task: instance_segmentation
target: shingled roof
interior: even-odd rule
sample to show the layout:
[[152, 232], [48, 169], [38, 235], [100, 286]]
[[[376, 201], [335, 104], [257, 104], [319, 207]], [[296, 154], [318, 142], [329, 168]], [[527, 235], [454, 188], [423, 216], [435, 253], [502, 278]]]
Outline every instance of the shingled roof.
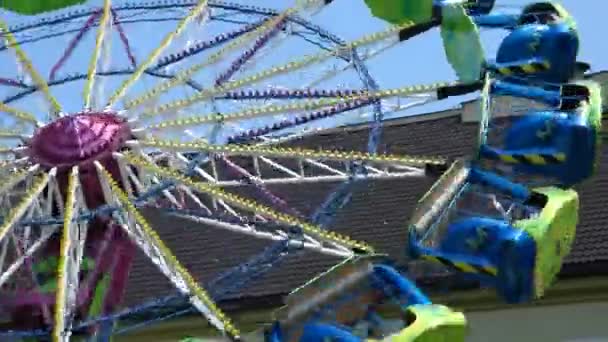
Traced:
[[[364, 181], [355, 186], [351, 203], [339, 212], [332, 225], [332, 229], [358, 239], [367, 241], [379, 251], [387, 253], [399, 263], [405, 263], [406, 225], [417, 201], [430, 187], [436, 178], [430, 177]], [[227, 268], [237, 265], [270, 245], [268, 242], [173, 217], [166, 216], [152, 209], [145, 209], [145, 214], [176, 254], [201, 282], [205, 283]], [[477, 139], [477, 122], [463, 122], [462, 110], [458, 109], [388, 122], [384, 128], [380, 150], [384, 152], [423, 155], [440, 155], [448, 157], [466, 156], [471, 153]], [[608, 213], [604, 206], [608, 201], [608, 147], [603, 146], [602, 157], [596, 178], [580, 187], [581, 207], [581, 218], [574, 246], [563, 270], [570, 274], [580, 276], [597, 271], [608, 273]], [[336, 263], [339, 259], [304, 251], [298, 254], [286, 257], [283, 263], [236, 295], [241, 299], [285, 294]], [[168, 282], [140, 254], [132, 271], [125, 304], [131, 305], [153, 297], [158, 297], [174, 292]], [[303, 213], [310, 214], [338, 183], [272, 185], [271, 190]], [[300, 146], [334, 148], [349, 150], [365, 150], [369, 131], [369, 127], [361, 126], [337, 130], [303, 139], [295, 143]], [[600, 269], [588, 268], [597, 263], [604, 263]], [[251, 189], [243, 188], [238, 192], [250, 193]]]

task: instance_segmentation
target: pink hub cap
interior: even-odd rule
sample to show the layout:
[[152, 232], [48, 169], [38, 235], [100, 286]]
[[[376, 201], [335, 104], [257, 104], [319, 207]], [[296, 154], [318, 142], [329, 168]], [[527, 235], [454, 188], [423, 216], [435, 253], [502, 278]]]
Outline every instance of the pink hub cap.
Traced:
[[125, 120], [114, 113], [93, 113], [80, 113], [63, 117], [39, 129], [29, 143], [29, 155], [36, 162], [47, 167], [68, 167], [98, 160], [120, 149], [123, 144], [130, 136], [130, 131]]

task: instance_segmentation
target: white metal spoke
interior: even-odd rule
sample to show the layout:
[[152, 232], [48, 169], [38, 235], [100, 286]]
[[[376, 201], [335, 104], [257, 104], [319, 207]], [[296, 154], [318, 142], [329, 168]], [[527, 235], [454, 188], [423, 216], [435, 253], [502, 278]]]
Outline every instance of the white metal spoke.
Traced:
[[[310, 88], [327, 81], [333, 78], [346, 71], [355, 67], [355, 62], [351, 61], [346, 65], [342, 67], [327, 71], [322, 75], [316, 79], [306, 85], [304, 88]], [[385, 43], [379, 43], [377, 48], [373, 49], [367, 48], [364, 52], [359, 51], [361, 61], [366, 61], [378, 55], [395, 46], [401, 42], [397, 41], [390, 41]]]
[[[238, 213], [235, 209], [224, 201], [213, 198], [212, 203], [215, 210], [222, 209], [229, 213], [233, 216], [239, 218], [243, 219], [243, 216]], [[168, 190], [163, 190], [162, 193], [165, 198], [174, 206], [177, 208], [181, 208], [182, 206], [177, 200], [173, 194]], [[156, 165], [155, 161], [146, 154], [140, 153], [140, 156], [147, 161]], [[156, 176], [151, 176], [154, 184], [161, 184], [160, 180]], [[260, 219], [264, 220], [263, 218]]]
[[131, 184], [130, 176], [136, 178], [132, 171], [129, 168], [122, 157], [121, 153], [114, 153], [113, 156], [116, 161], [117, 161], [121, 178], [122, 183], [128, 196], [133, 196], [133, 192]]
[[[10, 186], [14, 186], [25, 180], [25, 192], [20, 198], [18, 204], [8, 211], [0, 228], [0, 240], [3, 244], [4, 256], [9, 243], [9, 238], [13, 238], [13, 242], [15, 246], [16, 258], [3, 272], [0, 269], [0, 286], [8, 280], [23, 263], [28, 261], [31, 256], [43, 243], [49, 237], [48, 233], [43, 233], [42, 237], [30, 245], [29, 241], [31, 232], [31, 226], [19, 227], [23, 235], [22, 244], [15, 239], [15, 231], [18, 224], [22, 219], [31, 219], [34, 214], [38, 216], [43, 215], [41, 194], [48, 185], [51, 178], [55, 176], [56, 168], [33, 179], [34, 172], [29, 172], [38, 170], [36, 166], [25, 172], [25, 176]], [[46, 321], [50, 318], [50, 312], [47, 307], [43, 306], [42, 309]]]
[[[314, 159], [299, 156], [272, 158], [266, 156], [250, 155], [238, 155], [240, 159], [247, 160], [254, 168], [255, 175], [254, 180], [262, 185], [281, 184], [295, 184], [345, 181], [353, 177], [351, 168], [348, 162]], [[382, 162], [371, 162], [360, 166], [367, 172], [358, 173], [354, 177], [361, 180], [394, 179], [425, 176], [425, 170], [421, 167], [405, 165], [400, 163]], [[201, 165], [193, 168], [194, 173], [201, 177], [206, 181], [220, 187], [234, 187], [243, 185], [242, 177], [232, 176], [219, 169], [212, 156], [203, 161]], [[191, 162], [181, 153], [177, 152], [173, 154], [166, 154], [165, 162], [184, 170]], [[156, 164], [160, 161], [146, 158], [149, 162]], [[203, 164], [211, 170], [206, 171], [202, 169]], [[260, 164], [268, 165], [268, 168], [261, 168]], [[221, 173], [222, 179], [218, 178]]]
[[323, 254], [341, 257], [350, 257], [354, 255], [351, 249], [331, 243], [323, 243], [306, 234], [302, 237], [307, 241], [297, 238], [290, 238], [285, 232], [281, 231], [272, 232], [259, 230], [252, 225], [243, 225], [225, 222], [224, 221], [191, 215], [185, 215], [176, 213], [175, 216], [187, 219], [194, 222], [203, 224], [250, 236], [273, 241], [281, 241], [288, 240], [289, 245], [295, 248], [302, 248]]
[[146, 255], [172, 283], [180, 292], [188, 297], [192, 305], [213, 325], [220, 331], [229, 333], [233, 336], [238, 335], [238, 332], [210, 298], [208, 294], [203, 290], [162, 241], [145, 220], [137, 211], [126, 195], [117, 185], [100, 163], [96, 163], [100, 181], [105, 189], [107, 203], [122, 205], [125, 210], [121, 212], [114, 212], [114, 216], [128, 235], [142, 250]]
[[48, 174], [43, 174], [35, 183], [33, 186], [31, 186], [18, 205], [10, 211], [4, 221], [0, 227], [0, 241], [4, 239], [8, 234], [14, 226], [23, 216], [34, 202], [38, 201], [38, 197], [47, 185], [49, 177]]
[[2, 240], [4, 241], [0, 241], [1, 246], [0, 249], [0, 273], [3, 273], [5, 262], [6, 257], [8, 248], [8, 240], [6, 239]]
[[65, 207], [64, 219], [59, 259], [58, 274], [58, 280], [55, 305], [55, 316], [53, 334], [54, 341], [68, 342], [71, 335], [71, 331], [72, 321], [74, 317], [79, 284], [79, 276], [87, 225], [75, 222], [74, 218], [78, 216], [84, 204], [84, 199], [81, 192], [82, 190], [79, 183], [79, 175], [78, 168], [74, 167], [69, 176], [68, 186]]
[[[276, 137], [261, 136], [260, 138], [264, 141], [258, 144], [261, 146], [273, 145], [275, 146], [283, 144], [306, 137], [308, 137], [320, 134], [327, 130], [329, 128], [318, 128], [302, 127], [298, 133], [290, 134], [286, 136]], [[404, 104], [385, 106], [384, 115], [386, 117], [416, 107], [425, 105], [436, 100], [437, 97], [426, 94], [420, 96], [424, 99], [412, 102], [408, 102]], [[371, 110], [360, 115], [361, 118], [372, 118], [374, 114]], [[418, 98], [418, 96], [409, 95], [408, 97]], [[335, 128], [333, 125], [329, 129]]]
[[213, 214], [210, 208], [204, 204], [202, 202], [199, 197], [194, 194], [191, 189], [185, 186], [181, 185], [179, 186], [178, 187], [179, 191], [183, 191], [198, 207], [206, 211], [208, 215], [209, 214]]
[[36, 165], [31, 167], [27, 170], [22, 172], [15, 173], [3, 179], [2, 183], [0, 185], [0, 194], [3, 194], [10, 190], [18, 184], [24, 180], [30, 175], [38, 170], [40, 166]]
[[174, 266], [169, 260], [169, 258], [156, 243], [156, 240], [147, 235], [139, 225], [135, 224], [134, 229], [130, 229], [126, 224], [121, 226], [129, 235], [138, 246], [146, 255], [173, 284], [180, 292], [189, 298], [195, 308], [207, 317], [213, 325], [223, 330], [223, 324], [200, 299], [194, 296], [194, 290], [187, 283], [184, 277]]
[[[335, 244], [345, 248], [352, 254], [355, 249], [372, 249], [364, 243], [353, 240], [348, 237], [332, 232], [326, 232], [321, 228], [298, 218], [278, 211], [250, 200], [222, 190], [215, 186], [210, 186], [205, 183], [199, 183], [183, 176], [176, 171], [159, 167], [155, 164], [143, 159], [139, 159], [130, 155], [124, 157], [132, 164], [137, 164], [150, 170], [163, 177], [169, 177], [185, 186], [189, 187], [195, 192], [222, 200], [241, 212], [245, 213], [244, 217], [261, 216], [265, 218], [276, 222], [284, 227], [292, 227], [296, 226], [301, 228], [303, 234], [309, 235], [316, 241], [330, 245]], [[252, 221], [244, 221], [242, 225], [236, 225], [232, 223], [226, 224], [218, 219], [219, 225], [215, 223], [214, 217], [208, 222], [217, 226], [252, 235], [275, 240], [279, 239], [284, 240], [286, 235], [276, 232], [269, 232], [266, 230], [257, 230], [251, 223]], [[273, 230], [284, 230], [277, 228], [273, 228]], [[208, 221], [210, 218], [201, 218]], [[253, 222], [260, 221], [254, 218]], [[344, 254], [341, 249], [340, 254]]]
[[[162, 193], [163, 197], [169, 201], [170, 203], [179, 208], [181, 205], [169, 190], [163, 190]], [[142, 179], [137, 177], [131, 172], [130, 174], [134, 177], [130, 178], [136, 183], [139, 191], [140, 191], [144, 188], [144, 184], [139, 180]], [[148, 179], [150, 180], [150, 185], [159, 184], [160, 180], [155, 175], [151, 174], [146, 174]], [[143, 158], [150, 162], [155, 163], [151, 157], [139, 150], [139, 155]], [[119, 153], [114, 154], [117, 155], [119, 160], [124, 164], [124, 160]], [[129, 169], [125, 163], [125, 169], [127, 170]]]
[[99, 23], [94, 49], [89, 62], [89, 66], [87, 74], [87, 78], [83, 92], [84, 104], [85, 109], [91, 109], [91, 98], [95, 81], [98, 66], [100, 58], [100, 54], [104, 41], [107, 29], [109, 25], [111, 16], [110, 12], [111, 0], [104, 0], [103, 11]]
[[40, 90], [51, 107], [51, 111], [54, 116], [59, 116], [61, 111], [61, 106], [55, 97], [51, 94], [48, 83], [45, 80], [34, 67], [32, 63], [19, 44], [11, 31], [9, 26], [4, 20], [0, 19], [0, 31], [2, 31], [3, 41], [5, 41], [6, 45], [11, 47], [15, 52], [19, 66], [23, 68], [32, 79], [34, 83]]
[[127, 91], [144, 73], [152, 64], [172, 42], [175, 38], [181, 34], [189, 23], [207, 9], [207, 4], [208, 0], [200, 0], [198, 4], [189, 12], [190, 13], [178, 23], [177, 27], [165, 36], [160, 44], [148, 57], [145, 61], [140, 64], [135, 72], [126, 80], [123, 83], [108, 100], [107, 107], [111, 107], [124, 96]]
[[[57, 229], [57, 227], [50, 227], [45, 229], [40, 237], [27, 248], [27, 250], [15, 259], [0, 275], [0, 287], [4, 285], [7, 280], [20, 268], [27, 259], [32, 257], [35, 252], [44, 244]], [[6, 254], [8, 247], [8, 239], [4, 239], [1, 253]]]
[[[43, 244], [53, 232], [43, 232], [42, 238], [28, 249], [29, 241], [29, 234], [31, 231], [31, 226], [23, 227], [25, 238], [19, 239], [14, 231], [11, 235], [12, 239], [17, 258], [18, 258], [13, 265], [15, 269], [8, 269], [11, 274], [24, 264], [29, 269], [27, 270], [34, 285], [35, 290], [40, 291], [40, 285], [32, 266], [30, 258]], [[49, 305], [45, 303], [40, 303], [40, 307], [42, 311], [43, 317], [46, 324], [51, 324], [52, 321], [51, 310]]]
[[[212, 202], [215, 197], [197, 193], [195, 194], [192, 189], [184, 185], [180, 185], [176, 187], [182, 189], [188, 193], [195, 201], [199, 206], [209, 217], [194, 215], [186, 211], [179, 211], [172, 213], [172, 215], [184, 218], [192, 221], [254, 237], [264, 239], [275, 241], [282, 241], [288, 239], [291, 245], [316, 251], [321, 253], [335, 256], [346, 257], [353, 255], [352, 249], [330, 241], [323, 241], [308, 234], [300, 234], [296, 237], [291, 236], [281, 229], [256, 227], [257, 225], [249, 222], [257, 222], [259, 226], [268, 220], [247, 210], [242, 210], [235, 206], [229, 204], [222, 200], [216, 201], [220, 206], [210, 208], [201, 202], [201, 196], [210, 197]], [[237, 223], [231, 222], [216, 218], [214, 214], [219, 215], [228, 213], [233, 217], [239, 219]], [[174, 166], [182, 167], [186, 165], [185, 157], [176, 155]], [[152, 158], [145, 158], [148, 162], [152, 163]], [[158, 160], [155, 162], [162, 162]]]

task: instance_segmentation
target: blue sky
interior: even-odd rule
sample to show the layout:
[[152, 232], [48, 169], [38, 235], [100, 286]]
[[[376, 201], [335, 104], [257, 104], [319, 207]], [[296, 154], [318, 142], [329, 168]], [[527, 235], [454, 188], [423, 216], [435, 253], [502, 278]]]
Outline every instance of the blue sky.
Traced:
[[[371, 73], [382, 88], [386, 88], [453, 80], [455, 76], [445, 58], [438, 30], [433, 30], [401, 44], [374, 58], [367, 63]], [[608, 61], [604, 58], [605, 48], [601, 35], [608, 30], [602, 11], [608, 8], [608, 2], [601, 0], [563, 0], [563, 4], [572, 14], [578, 22], [581, 41], [580, 60], [591, 63], [594, 71], [608, 69]], [[387, 28], [387, 24], [371, 16], [363, 0], [335, 0], [331, 5], [311, 20], [349, 41], [367, 34]], [[174, 27], [174, 23], [125, 26], [135, 54], [140, 61], [156, 46], [164, 34]], [[61, 54], [71, 37], [70, 35], [24, 46], [36, 66], [46, 75]], [[271, 66], [318, 51], [300, 40], [289, 38], [258, 61], [252, 72], [256, 72]], [[89, 33], [59, 74], [66, 74], [85, 71], [94, 42], [94, 35]], [[206, 30], [197, 28], [188, 30], [184, 36], [176, 41], [168, 51], [176, 51], [184, 46], [188, 40], [204, 39], [218, 32], [230, 29], [227, 25], [216, 25]], [[76, 94], [83, 88], [80, 81], [78, 89], [65, 86], [54, 88], [53, 92], [65, 106], [67, 111], [75, 111], [81, 108], [82, 102]], [[311, 74], [320, 73], [328, 64], [313, 70], [290, 75], [266, 83], [296, 87], [306, 83]], [[492, 58], [504, 34], [503, 30], [482, 30], [482, 38], [488, 57]], [[119, 37], [114, 33], [112, 37], [112, 58], [109, 65], [118, 68], [128, 66], [124, 53], [119, 49]], [[326, 88], [361, 86], [351, 71], [325, 84]], [[293, 5], [294, 0], [240, 0], [235, 2], [275, 8], [284, 8]], [[520, 0], [497, 0], [496, 11], [516, 12], [529, 2]], [[456, 105], [465, 98], [437, 103], [398, 114], [400, 115], [437, 110]], [[14, 62], [9, 62], [12, 57], [3, 53], [0, 57], [0, 75], [7, 76], [15, 75]], [[360, 116], [343, 116], [340, 120], [326, 121], [324, 127], [361, 120]], [[158, 81], [144, 78], [132, 92], [136, 94]], [[40, 100], [36, 102], [37, 109], [32, 107], [33, 101], [29, 100], [14, 104], [21, 108], [39, 112]], [[191, 90], [180, 90], [168, 95], [165, 100], [192, 95]], [[211, 81], [218, 71], [214, 70], [199, 76], [202, 83]], [[2, 13], [2, 18], [12, 23], [30, 20]], [[116, 87], [122, 79], [106, 80], [106, 89]], [[208, 105], [190, 109], [197, 113], [206, 113], [212, 109]], [[100, 5], [102, 0], [89, 0], [88, 5]], [[14, 90], [2, 89], [0, 95], [11, 94]], [[126, 2], [115, 0], [113, 4], [118, 5]], [[172, 15], [168, 12], [157, 15]], [[220, 108], [229, 111], [234, 108]]]

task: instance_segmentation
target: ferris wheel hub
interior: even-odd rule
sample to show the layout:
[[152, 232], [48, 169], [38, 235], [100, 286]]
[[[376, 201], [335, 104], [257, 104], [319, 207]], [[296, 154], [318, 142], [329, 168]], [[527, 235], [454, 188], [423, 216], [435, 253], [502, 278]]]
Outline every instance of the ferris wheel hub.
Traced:
[[121, 149], [125, 141], [131, 137], [130, 129], [125, 119], [113, 112], [81, 112], [62, 117], [37, 130], [28, 144], [28, 155], [43, 167], [71, 167], [77, 165], [87, 164], [93, 161], [102, 159]]

